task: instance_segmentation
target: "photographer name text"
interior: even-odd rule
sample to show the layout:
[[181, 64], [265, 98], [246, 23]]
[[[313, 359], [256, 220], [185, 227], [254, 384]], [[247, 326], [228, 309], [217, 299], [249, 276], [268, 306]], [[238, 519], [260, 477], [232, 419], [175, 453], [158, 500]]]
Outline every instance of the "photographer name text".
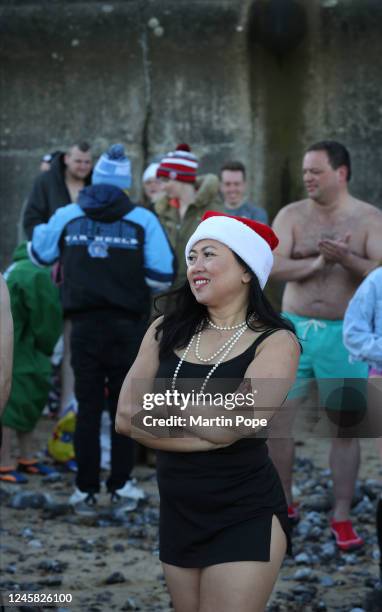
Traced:
[[186, 416], [188, 417], [172, 415], [165, 418], [155, 417], [151, 415], [146, 415], [142, 418], [142, 422], [145, 427], [188, 427], [192, 426], [203, 427], [248, 427], [252, 428], [265, 427], [268, 425], [267, 419], [263, 418], [245, 417], [242, 415], [234, 415], [233, 417], [223, 416], [206, 417], [200, 415], [194, 416], [190, 414]]

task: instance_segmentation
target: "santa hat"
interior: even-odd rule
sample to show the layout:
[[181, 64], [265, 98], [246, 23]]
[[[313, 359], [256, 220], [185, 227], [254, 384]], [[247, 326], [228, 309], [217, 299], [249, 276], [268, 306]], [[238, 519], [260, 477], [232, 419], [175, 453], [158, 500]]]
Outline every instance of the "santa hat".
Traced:
[[179, 144], [175, 151], [167, 153], [167, 154], [161, 161], [157, 173], [157, 178], [162, 177], [187, 183], [194, 183], [196, 179], [196, 174], [198, 166], [198, 161], [195, 155], [192, 154], [189, 145], [185, 144]]
[[200, 223], [188, 241], [185, 249], [186, 263], [190, 252], [195, 244], [201, 240], [212, 239], [220, 242], [227, 246], [242, 259], [258, 278], [262, 290], [267, 282], [273, 264], [273, 257], [272, 250], [276, 248], [279, 242], [277, 236], [269, 226], [259, 222], [245, 218], [232, 216], [217, 212], [207, 211], [203, 216]]

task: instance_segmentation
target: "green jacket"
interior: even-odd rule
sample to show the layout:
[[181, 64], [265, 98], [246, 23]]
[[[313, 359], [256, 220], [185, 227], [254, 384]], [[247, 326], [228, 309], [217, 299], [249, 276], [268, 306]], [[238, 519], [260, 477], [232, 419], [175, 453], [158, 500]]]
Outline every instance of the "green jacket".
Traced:
[[155, 211], [167, 233], [168, 237], [177, 257], [178, 265], [177, 276], [174, 284], [178, 286], [184, 283], [186, 279], [185, 247], [189, 238], [195, 230], [205, 212], [209, 210], [213, 210], [224, 212], [224, 208], [219, 195], [219, 181], [216, 175], [211, 174], [207, 174], [198, 178], [196, 184], [197, 191], [195, 201], [190, 204], [182, 220], [181, 221], [178, 209], [170, 205], [169, 198], [166, 196], [158, 200], [155, 205]]
[[32, 431], [46, 403], [49, 390], [49, 379], [51, 371], [50, 357], [62, 329], [62, 313], [58, 290], [51, 280], [49, 268], [41, 268], [33, 264], [28, 257], [26, 241], [18, 246], [14, 254], [13, 262], [4, 275], [9, 289], [14, 326], [14, 354], [12, 387], [11, 394], [3, 414], [2, 421], [4, 425], [23, 432]]

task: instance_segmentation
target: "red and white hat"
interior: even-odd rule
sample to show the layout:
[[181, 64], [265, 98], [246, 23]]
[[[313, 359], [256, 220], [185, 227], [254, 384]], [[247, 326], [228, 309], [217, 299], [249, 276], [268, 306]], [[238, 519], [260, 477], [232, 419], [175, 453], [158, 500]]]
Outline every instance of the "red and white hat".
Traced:
[[260, 286], [264, 288], [272, 268], [274, 259], [272, 252], [277, 246], [279, 241], [276, 235], [270, 227], [262, 223], [242, 217], [236, 217], [213, 211], [207, 211], [203, 216], [200, 223], [188, 241], [185, 249], [186, 263], [188, 260], [188, 256], [194, 245], [201, 240], [212, 239], [221, 242], [237, 254], [257, 276]]
[[195, 182], [198, 165], [198, 161], [195, 155], [192, 154], [189, 145], [185, 144], [179, 144], [175, 151], [167, 153], [162, 159], [157, 170], [157, 177], [164, 177], [173, 180], [189, 183]]

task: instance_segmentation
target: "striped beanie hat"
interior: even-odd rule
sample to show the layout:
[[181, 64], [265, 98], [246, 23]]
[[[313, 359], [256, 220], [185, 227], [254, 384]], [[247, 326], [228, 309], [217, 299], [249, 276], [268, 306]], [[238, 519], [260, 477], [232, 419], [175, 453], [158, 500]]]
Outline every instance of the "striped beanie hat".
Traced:
[[94, 168], [92, 176], [92, 185], [103, 184], [113, 185], [123, 190], [130, 188], [132, 183], [131, 170], [131, 163], [128, 157], [126, 156], [124, 148], [122, 144], [113, 144], [99, 159]]
[[198, 161], [195, 155], [192, 154], [189, 145], [185, 144], [179, 144], [175, 151], [167, 153], [162, 159], [157, 170], [157, 176], [158, 178], [162, 177], [187, 183], [194, 183], [196, 179], [196, 174], [198, 166]]

